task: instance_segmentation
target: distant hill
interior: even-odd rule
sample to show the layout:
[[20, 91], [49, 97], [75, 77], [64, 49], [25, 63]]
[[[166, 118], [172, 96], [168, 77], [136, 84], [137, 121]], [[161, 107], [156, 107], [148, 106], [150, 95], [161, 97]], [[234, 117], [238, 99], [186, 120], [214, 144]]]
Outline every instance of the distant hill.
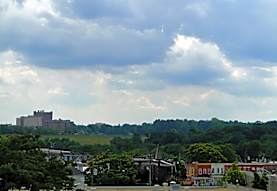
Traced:
[[[218, 118], [213, 118], [210, 120], [196, 120], [180, 119], [156, 120], [152, 123], [132, 124], [112, 125], [103, 123], [99, 123], [86, 125], [78, 125], [75, 127], [66, 130], [65, 134], [72, 135], [127, 135], [136, 134], [134, 133], [143, 134], [149, 134], [159, 132], [166, 132], [173, 129], [180, 133], [186, 133], [192, 129], [196, 129], [201, 130], [213, 128], [236, 127], [242, 127], [246, 128], [257, 127], [277, 128], [277, 121], [259, 122], [261, 121], [251, 122], [227, 121], [216, 119]], [[36, 128], [20, 127], [8, 125], [0, 125], [0, 134], [39, 134], [43, 135], [52, 134], [58, 134], [59, 132], [52, 129], [40, 127], [41, 128]]]

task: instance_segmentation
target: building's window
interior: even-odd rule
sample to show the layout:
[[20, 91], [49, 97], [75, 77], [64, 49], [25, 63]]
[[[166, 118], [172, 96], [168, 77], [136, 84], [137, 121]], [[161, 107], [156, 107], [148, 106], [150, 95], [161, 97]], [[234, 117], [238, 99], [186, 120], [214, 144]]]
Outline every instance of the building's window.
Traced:
[[221, 168], [221, 174], [224, 174], [224, 170], [225, 169]]
[[198, 174], [201, 175], [202, 175], [202, 168], [199, 168], [198, 170]]
[[221, 173], [220, 172], [220, 169], [218, 167], [217, 169], [217, 174]]
[[212, 173], [214, 173], [214, 168], [212, 168]]
[[203, 174], [207, 174], [207, 169], [205, 167], [203, 170]]

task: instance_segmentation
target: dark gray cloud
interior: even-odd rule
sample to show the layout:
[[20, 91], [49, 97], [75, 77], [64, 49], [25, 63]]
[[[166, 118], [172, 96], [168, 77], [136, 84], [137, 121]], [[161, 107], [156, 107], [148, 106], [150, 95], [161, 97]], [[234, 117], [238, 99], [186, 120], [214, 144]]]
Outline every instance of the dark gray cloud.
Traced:
[[277, 26], [275, 22], [277, 5], [275, 1], [269, 0], [260, 0], [251, 2], [247, 1], [229, 0], [219, 0], [213, 1], [209, 0], [205, 1], [195, 0], [184, 1], [180, 0], [166, 1], [149, 0], [135, 1], [113, 1], [109, 0], [99, 1], [95, 1], [88, 3], [83, 0], [79, 1], [73, 1], [71, 8], [72, 12], [78, 17], [90, 20], [96, 20], [100, 22], [111, 23], [117, 23], [121, 25], [138, 29], [149, 28], [156, 28], [164, 26], [166, 34], [170, 35], [173, 33], [181, 32], [188, 35], [195, 36], [217, 43], [223, 49], [225, 53], [233, 59], [241, 59], [252, 60], [259, 59], [273, 62], [277, 61], [277, 57], [274, 51], [277, 47], [277, 39], [275, 35], [277, 31]]
[[198, 37], [205, 40], [214, 42], [219, 45], [224, 53], [233, 60], [238, 60], [241, 66], [246, 65], [240, 60], [260, 60], [264, 62], [254, 62], [260, 66], [265, 62], [272, 63], [277, 62], [277, 57], [274, 51], [277, 47], [277, 40], [275, 36], [277, 29], [275, 22], [277, 3], [270, 0], [249, 2], [233, 0], [213, 1], [187, 0], [189, 1], [175, 0], [171, 1], [143, 0], [136, 1], [132, 0], [123, 1], [103, 0], [88, 1], [84, 0], [72, 0], [50, 1], [50, 6], [43, 5], [46, 9], [38, 13], [37, 9], [26, 8], [26, 1], [21, 0], [16, 6], [7, 6], [11, 1], [5, 1], [1, 2], [0, 37], [1, 42], [0, 50], [12, 49], [27, 56], [32, 64], [47, 67], [56, 67], [56, 68], [117, 66], [139, 64], [147, 64], [160, 61], [164, 58], [165, 52], [172, 42], [173, 36], [177, 33]]
[[163, 33], [159, 30], [151, 29], [138, 30], [122, 26], [115, 23], [111, 25], [96, 22], [65, 17], [57, 10], [49, 8], [35, 14], [29, 13], [33, 7], [28, 4], [24, 6], [24, 2], [21, 6], [11, 4], [10, 7], [0, 13], [2, 16], [0, 26], [1, 41], [0, 50], [12, 49], [23, 54], [29, 59], [30, 63], [41, 66], [58, 68], [91, 67], [106, 65], [115, 66], [138, 64], [144, 64], [161, 60], [166, 50], [172, 41]]

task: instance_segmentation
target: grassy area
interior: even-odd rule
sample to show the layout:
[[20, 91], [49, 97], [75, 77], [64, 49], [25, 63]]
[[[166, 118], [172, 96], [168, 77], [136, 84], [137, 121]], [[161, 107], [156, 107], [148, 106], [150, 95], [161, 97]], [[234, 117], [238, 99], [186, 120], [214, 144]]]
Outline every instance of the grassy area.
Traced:
[[108, 135], [44, 135], [41, 137], [46, 138], [67, 138], [73, 141], [75, 141], [81, 144], [86, 144], [90, 145], [97, 144], [110, 144], [110, 140], [111, 140], [116, 136]]

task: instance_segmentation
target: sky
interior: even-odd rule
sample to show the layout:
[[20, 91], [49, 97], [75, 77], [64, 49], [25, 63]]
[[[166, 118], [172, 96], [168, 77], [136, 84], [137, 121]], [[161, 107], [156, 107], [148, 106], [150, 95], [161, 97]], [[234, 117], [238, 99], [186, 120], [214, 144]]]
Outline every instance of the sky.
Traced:
[[214, 117], [226, 120], [257, 121], [277, 120], [277, 30], [276, 17], [277, 1], [273, 0], [170, 0], [49, 0], [0, 0], [0, 123], [14, 123], [17, 116], [31, 114], [33, 110], [41, 109], [54, 111], [54, 118], [70, 119], [79, 124], [102, 122], [114, 124], [151, 122], [156, 119], [209, 119]]

